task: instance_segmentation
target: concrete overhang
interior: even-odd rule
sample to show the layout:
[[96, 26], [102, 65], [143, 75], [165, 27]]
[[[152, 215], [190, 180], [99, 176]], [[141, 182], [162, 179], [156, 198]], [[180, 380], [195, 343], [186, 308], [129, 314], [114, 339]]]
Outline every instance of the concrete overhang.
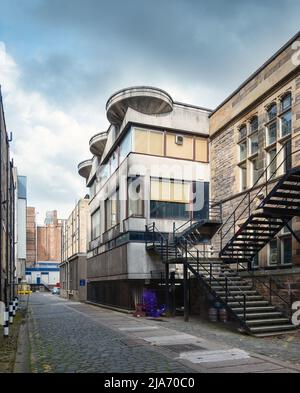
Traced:
[[120, 126], [129, 107], [141, 113], [148, 115], [157, 115], [171, 112], [173, 109], [173, 101], [170, 95], [161, 89], [150, 87], [133, 87], [120, 90], [110, 97], [106, 105], [107, 117], [110, 123], [114, 125]]
[[105, 132], [101, 132], [97, 134], [91, 138], [89, 144], [90, 150], [93, 155], [98, 155], [96, 156], [101, 157], [104, 151], [108, 137], [108, 133], [106, 130]]
[[85, 178], [86, 179], [88, 179], [89, 176], [92, 168], [92, 164], [93, 160], [91, 159], [81, 162], [78, 166], [78, 171], [79, 175]]

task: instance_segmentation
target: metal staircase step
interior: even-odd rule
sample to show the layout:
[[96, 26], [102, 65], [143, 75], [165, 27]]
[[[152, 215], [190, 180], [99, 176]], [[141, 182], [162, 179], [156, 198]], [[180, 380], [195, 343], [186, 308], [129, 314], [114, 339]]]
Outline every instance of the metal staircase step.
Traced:
[[[256, 295], [259, 293], [255, 290], [245, 290], [241, 291], [233, 290], [229, 290], [228, 293], [233, 295], [238, 294], [249, 295], [251, 294]], [[226, 295], [226, 292], [224, 291], [217, 291], [215, 292], [219, 295]]]
[[287, 209], [279, 208], [276, 207], [276, 208], [267, 207], [263, 209], [266, 211], [266, 212], [275, 216], [284, 217], [299, 217], [300, 215], [300, 209], [291, 209], [285, 208]]
[[294, 325], [290, 324], [286, 323], [288, 324], [273, 325], [269, 325], [256, 327], [249, 327], [250, 331], [254, 333], [261, 333], [270, 332], [283, 331], [294, 330], [296, 327]]
[[[251, 313], [252, 312], [257, 312], [262, 311], [260, 312], [267, 311], [276, 311], [276, 308], [273, 306], [262, 306], [260, 307], [247, 307], [246, 310], [246, 315]], [[244, 311], [244, 309], [239, 307], [237, 308], [233, 307], [232, 310], [238, 313]]]
[[[252, 301], [250, 300], [263, 300], [263, 297], [260, 295], [249, 295], [247, 296], [246, 297], [246, 301], [248, 300]], [[236, 296], [228, 296], [228, 300], [233, 300], [231, 301], [238, 300], [242, 300], [245, 298], [242, 296], [238, 295]], [[222, 299], [224, 299], [227, 297], [223, 296], [222, 295]]]
[[[246, 321], [254, 319], [263, 319], [267, 321], [268, 319], [282, 316], [282, 313], [277, 311], [273, 312], [272, 311], [270, 312], [263, 312], [246, 314]], [[238, 317], [242, 318], [245, 316], [242, 314], [237, 314]]]
[[299, 208], [300, 206], [300, 200], [298, 201], [293, 201], [279, 200], [272, 199], [268, 201], [266, 205], [272, 204], [273, 205], [278, 205], [291, 206], [291, 207], [293, 206], [297, 208]]
[[[257, 306], [266, 306], [270, 303], [269, 302], [264, 300], [258, 301], [251, 301], [246, 300], [246, 307]], [[228, 302], [228, 305], [231, 307], [236, 306], [243, 305], [243, 304], [242, 300], [241, 302]]]
[[252, 320], [246, 321], [247, 326], [249, 326], [266, 325], [266, 322], [268, 325], [273, 324], [282, 324], [289, 323], [289, 319], [287, 318], [269, 318], [271, 319], [266, 319]]
[[289, 193], [281, 192], [277, 192], [272, 196], [276, 197], [288, 199], [295, 199], [300, 200], [300, 194], [298, 193]]
[[283, 190], [298, 191], [296, 192], [300, 191], [300, 186], [298, 185], [285, 184], [287, 183], [280, 185], [278, 188], [278, 190]]

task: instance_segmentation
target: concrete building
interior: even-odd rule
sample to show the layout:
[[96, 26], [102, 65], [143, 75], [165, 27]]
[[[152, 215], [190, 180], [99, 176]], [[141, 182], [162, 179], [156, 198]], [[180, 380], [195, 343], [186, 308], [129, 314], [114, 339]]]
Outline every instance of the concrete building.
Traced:
[[[156, 287], [157, 292], [161, 291], [159, 276], [166, 270], [159, 256], [147, 252], [145, 245], [149, 230], [145, 227], [155, 223], [156, 230], [168, 237], [174, 229], [186, 223], [206, 216], [209, 208], [209, 151], [208, 147], [210, 110], [173, 101], [169, 94], [159, 89], [150, 87], [133, 87], [116, 92], [107, 102], [106, 111], [110, 125], [107, 131], [100, 132], [91, 139], [89, 145], [92, 158], [79, 164], [78, 169], [80, 175], [85, 178], [90, 191], [91, 230], [89, 234], [87, 271], [88, 289], [88, 301], [128, 308], [134, 308], [141, 298], [141, 294], [144, 288]], [[203, 247], [209, 240], [204, 235], [201, 241]], [[183, 268], [174, 266], [179, 274]]]
[[65, 221], [62, 227], [62, 262], [60, 265], [61, 296], [65, 298], [71, 298], [78, 301], [85, 301], [87, 297], [87, 237], [90, 230], [89, 198], [87, 197], [78, 202], [68, 219]]
[[26, 257], [27, 256], [26, 249], [26, 220], [27, 198], [27, 178], [24, 176], [17, 176], [17, 170], [15, 167], [15, 176], [17, 180], [16, 185], [16, 194], [15, 198], [16, 202], [15, 221], [15, 260], [16, 271], [15, 274], [16, 278], [16, 282], [20, 282], [25, 279]]
[[0, 90], [0, 186], [1, 190], [0, 195], [0, 302], [8, 306], [9, 302], [14, 298], [15, 294], [15, 241], [15, 194], [16, 180], [13, 168], [14, 167], [10, 157], [10, 143], [11, 137], [9, 138], [6, 127], [2, 96]]

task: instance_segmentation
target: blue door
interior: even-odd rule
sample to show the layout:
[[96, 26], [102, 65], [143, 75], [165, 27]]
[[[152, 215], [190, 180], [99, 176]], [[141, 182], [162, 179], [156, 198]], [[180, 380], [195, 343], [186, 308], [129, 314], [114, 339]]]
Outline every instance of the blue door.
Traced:
[[37, 277], [37, 285], [40, 285], [41, 283], [41, 278], [39, 277]]

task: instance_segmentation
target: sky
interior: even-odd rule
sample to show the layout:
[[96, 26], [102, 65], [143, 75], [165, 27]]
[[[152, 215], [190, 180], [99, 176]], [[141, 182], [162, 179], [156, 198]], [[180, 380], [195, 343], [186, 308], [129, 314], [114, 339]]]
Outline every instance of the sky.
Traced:
[[1, 0], [0, 25], [0, 79], [8, 131], [13, 133], [12, 154], [20, 175], [28, 177], [28, 205], [37, 207], [38, 221], [42, 222], [47, 210], [57, 209], [60, 218], [67, 218], [77, 200], [86, 195], [85, 181], [77, 173], [78, 162], [91, 157], [88, 146], [89, 139], [95, 134], [108, 128], [105, 110], [105, 104], [110, 95], [118, 90], [129, 86], [144, 85], [155, 86], [166, 90], [174, 100], [214, 109], [219, 104], [250, 75], [295, 34], [300, 30], [300, 0], [150, 0]]

